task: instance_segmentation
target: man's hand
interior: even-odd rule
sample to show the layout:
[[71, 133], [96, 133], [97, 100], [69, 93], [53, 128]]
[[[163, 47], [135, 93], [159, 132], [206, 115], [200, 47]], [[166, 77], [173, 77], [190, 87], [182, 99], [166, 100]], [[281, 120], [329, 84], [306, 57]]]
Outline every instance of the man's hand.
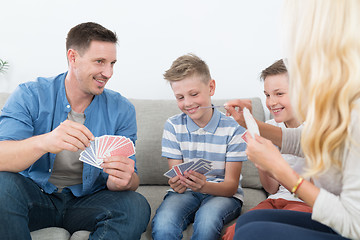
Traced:
[[90, 130], [83, 125], [69, 120], [66, 120], [55, 129], [48, 133], [31, 137], [30, 138], [18, 141], [4, 141], [0, 142], [0, 152], [2, 153], [0, 157], [0, 171], [20, 172], [29, 167], [43, 155], [49, 152], [56, 154], [63, 150], [76, 151], [80, 149], [84, 150], [88, 146], [90, 145], [90, 140], [94, 140], [94, 137]]
[[62, 122], [59, 126], [52, 131], [43, 135], [44, 140], [43, 141], [43, 147], [44, 152], [49, 152], [57, 154], [63, 150], [66, 150], [75, 152], [79, 150], [79, 149], [83, 150], [90, 145], [90, 140], [95, 140], [93, 135], [88, 128], [81, 124], [69, 120], [65, 120], [67, 121]]
[[237, 99], [235, 100], [231, 100], [224, 104], [226, 111], [227, 109], [226, 115], [228, 116], [232, 116], [242, 127], [246, 128], [246, 124], [243, 115], [242, 110], [244, 107], [248, 108], [251, 113], [252, 111], [252, 104], [250, 99]]
[[138, 176], [135, 172], [134, 168], [135, 164], [134, 160], [131, 159], [124, 156], [112, 156], [105, 159], [101, 165], [104, 172], [109, 174], [107, 182], [107, 186], [109, 190], [115, 191], [130, 190], [136, 190], [138, 186], [139, 182]]
[[168, 182], [170, 186], [175, 192], [180, 193], [184, 193], [186, 190], [186, 186], [185, 186], [181, 183], [180, 176], [176, 176], [172, 178], [168, 180]]

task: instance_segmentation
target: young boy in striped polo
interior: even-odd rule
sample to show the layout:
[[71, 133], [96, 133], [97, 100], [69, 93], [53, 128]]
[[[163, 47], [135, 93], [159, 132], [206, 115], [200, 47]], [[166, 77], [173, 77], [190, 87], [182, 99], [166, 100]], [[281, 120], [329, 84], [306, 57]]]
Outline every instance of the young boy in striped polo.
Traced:
[[207, 64], [203, 60], [192, 54], [188, 54], [180, 57], [174, 61], [170, 69], [165, 72], [164, 77], [170, 84], [176, 98], [178, 106], [182, 113], [169, 118], [165, 124], [162, 143], [162, 156], [168, 158], [169, 169], [178, 164], [203, 159], [211, 162], [212, 170], [205, 175], [192, 170], [184, 172], [184, 175], [178, 175], [169, 179], [169, 184], [171, 188], [167, 193], [162, 203], [158, 209], [152, 222], [152, 235], [154, 239], [182, 239], [182, 233], [190, 223], [194, 222], [193, 226], [194, 230], [192, 239], [218, 239], [224, 224], [229, 222], [239, 216], [243, 201], [243, 192], [239, 181], [241, 174], [242, 162], [247, 160], [245, 152], [246, 144], [241, 137], [245, 130], [236, 121], [217, 110], [211, 103], [211, 99], [215, 91], [215, 82], [211, 77]]

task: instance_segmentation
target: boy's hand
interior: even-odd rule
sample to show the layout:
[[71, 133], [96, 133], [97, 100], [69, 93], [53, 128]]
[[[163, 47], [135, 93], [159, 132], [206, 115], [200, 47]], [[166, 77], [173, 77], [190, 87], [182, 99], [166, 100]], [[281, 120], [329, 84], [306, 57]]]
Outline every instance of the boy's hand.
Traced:
[[200, 173], [190, 170], [191, 171], [186, 171], [184, 174], [184, 176], [180, 176], [181, 184], [195, 192], [201, 192], [201, 191], [206, 183], [206, 176]]
[[187, 187], [182, 184], [179, 176], [174, 176], [176, 177], [170, 178], [168, 182], [170, 186], [175, 192], [179, 193], [183, 193], [185, 192]]

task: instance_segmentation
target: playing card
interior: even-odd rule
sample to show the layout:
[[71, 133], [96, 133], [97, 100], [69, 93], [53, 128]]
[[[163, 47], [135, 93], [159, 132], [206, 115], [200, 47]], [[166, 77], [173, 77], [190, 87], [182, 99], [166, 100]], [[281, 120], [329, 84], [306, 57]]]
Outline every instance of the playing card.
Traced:
[[205, 175], [207, 173], [211, 170], [211, 168], [204, 166], [203, 166], [199, 168], [195, 171], [197, 172]]
[[257, 124], [255, 120], [249, 110], [245, 107], [243, 109], [243, 114], [247, 128], [252, 137], [255, 138], [255, 134], [259, 135], [260, 137], [259, 129]]
[[193, 161], [189, 161], [191, 162], [182, 163], [177, 165], [182, 173], [183, 173], [189, 169], [195, 162]]
[[95, 155], [93, 149], [91, 147], [87, 147], [84, 151], [86, 153], [92, 158], [95, 158]]
[[95, 162], [95, 159], [93, 155], [92, 155], [88, 153], [92, 151], [90, 150], [85, 150], [81, 152], [80, 155], [81, 156], [86, 157], [84, 158], [89, 159], [89, 161]]
[[176, 175], [183, 175], [183, 174], [179, 167], [176, 165], [177, 166], [173, 166], [174, 172], [175, 170]]
[[245, 131], [241, 136], [241, 137], [245, 142], [246, 144], [248, 141], [248, 136], [249, 132], [247, 131]]
[[177, 175], [182, 175], [183, 177], [183, 173], [186, 171], [192, 170], [198, 172], [202, 174], [206, 174], [207, 173], [212, 169], [211, 165], [211, 161], [203, 159], [201, 159], [197, 161], [196, 162], [192, 161], [184, 163], [179, 164], [172, 167], [172, 169], [171, 169], [165, 173], [164, 172], [164, 176], [171, 178]]
[[123, 137], [121, 138], [119, 138], [116, 140], [111, 148], [111, 150], [112, 150], [116, 149], [129, 142], [131, 142], [131, 140], [127, 138]]
[[169, 177], [167, 178], [172, 178], [176, 176], [176, 173], [174, 169], [173, 168], [171, 169], [165, 173], [164, 172], [164, 176]]
[[209, 161], [204, 159], [200, 159], [196, 161], [188, 170], [192, 170], [197, 171], [195, 170], [207, 164], [211, 164], [211, 161]]
[[101, 146], [100, 150], [99, 151], [99, 155], [98, 157], [100, 158], [104, 158], [104, 154], [106, 150], [107, 152], [107, 150], [111, 144], [112, 143], [109, 143], [110, 136], [106, 135], [105, 135], [103, 136], [102, 137], [103, 141], [102, 141], [100, 146]]
[[112, 136], [109, 137], [112, 138], [108, 140], [111, 141], [111, 144], [109, 144], [108, 151], [110, 151], [114, 149], [115, 147], [116, 149], [117, 144], [122, 141], [126, 139], [127, 138], [122, 137]]
[[101, 168], [99, 164], [95, 163], [92, 159], [89, 159], [84, 156], [80, 156], [79, 160], [80, 160], [86, 163], [96, 167], [99, 168]]
[[96, 137], [95, 140], [90, 142], [90, 146], [80, 153], [80, 157], [79, 160], [89, 164], [96, 167], [101, 168], [100, 166], [103, 162], [104, 158], [117, 155], [121, 155], [129, 157], [135, 154], [135, 149], [134, 145], [130, 139], [123, 136], [104, 135], [100, 137]]
[[127, 143], [114, 150], [113, 149], [110, 153], [109, 152], [110, 156], [120, 155], [124, 156], [129, 157], [135, 154], [135, 149], [133, 144], [131, 141]]

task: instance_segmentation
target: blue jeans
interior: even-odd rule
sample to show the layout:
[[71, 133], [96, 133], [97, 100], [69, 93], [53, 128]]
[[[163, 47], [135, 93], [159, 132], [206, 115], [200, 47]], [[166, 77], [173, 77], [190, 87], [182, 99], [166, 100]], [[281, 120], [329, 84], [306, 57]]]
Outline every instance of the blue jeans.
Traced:
[[168, 192], [160, 206], [157, 210], [152, 222], [152, 235], [154, 240], [161, 240], [182, 239], [182, 233], [190, 223], [194, 222], [193, 226], [194, 232], [191, 239], [199, 239], [204, 240], [219, 239], [223, 226], [240, 215], [242, 204], [241, 200], [231, 197], [225, 197], [215, 196], [189, 191], [184, 192], [186, 193], [181, 194], [173, 192]]
[[343, 237], [342, 237], [336, 233], [329, 227], [311, 219], [311, 213], [301, 212], [286, 210], [267, 209], [265, 210], [256, 210], [250, 211], [238, 218], [236, 225], [234, 240], [237, 239], [245, 240], [249, 239], [254, 240], [260, 239], [279, 240], [284, 239], [301, 240], [305, 239], [310, 240], [317, 240], [348, 239]]
[[71, 233], [80, 230], [92, 231], [88, 239], [140, 239], [141, 235], [146, 229], [150, 216], [150, 208], [148, 203], [144, 197], [138, 193], [131, 191], [114, 192], [107, 190], [103, 190], [88, 196], [78, 197], [73, 196], [71, 192], [47, 194], [42, 191], [32, 180], [17, 173], [4, 172], [0, 172], [0, 233], [1, 239], [23, 240], [30, 239], [30, 231], [52, 226], [65, 228]]

